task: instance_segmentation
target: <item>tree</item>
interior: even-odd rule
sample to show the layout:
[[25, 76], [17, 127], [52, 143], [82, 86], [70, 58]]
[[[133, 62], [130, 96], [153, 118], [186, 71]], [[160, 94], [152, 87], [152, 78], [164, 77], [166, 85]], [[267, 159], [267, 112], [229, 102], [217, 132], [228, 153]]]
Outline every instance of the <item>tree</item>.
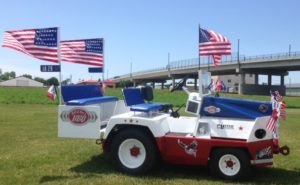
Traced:
[[42, 78], [38, 77], [35, 77], [34, 80], [42, 83], [45, 85], [46, 84], [46, 80]]
[[0, 81], [5, 81], [16, 77], [16, 73], [13, 71], [9, 72], [6, 72], [1, 75], [0, 76]]
[[22, 76], [27, 78], [32, 79], [32, 75], [28, 74], [23, 74]]
[[121, 80], [119, 83], [119, 87], [124, 88], [125, 87], [129, 87], [133, 86], [133, 82], [132, 82], [128, 80]]
[[58, 86], [59, 84], [58, 79], [54, 77], [52, 77], [46, 80], [46, 85], [51, 86], [49, 85], [53, 85]]
[[66, 85], [71, 84], [71, 80], [72, 79], [68, 78], [66, 79], [61, 82], [63, 84], [61, 85]]
[[13, 71], [12, 70], [9, 74], [9, 75], [11, 78], [15, 78], [16, 77], [16, 73]]

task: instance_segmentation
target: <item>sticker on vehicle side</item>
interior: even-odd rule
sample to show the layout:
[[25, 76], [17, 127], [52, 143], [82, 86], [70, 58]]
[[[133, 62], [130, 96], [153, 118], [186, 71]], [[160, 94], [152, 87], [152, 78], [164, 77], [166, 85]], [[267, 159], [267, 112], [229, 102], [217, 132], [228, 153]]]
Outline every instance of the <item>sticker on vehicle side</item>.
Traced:
[[209, 107], [204, 107], [204, 111], [209, 112], [207, 113], [214, 114], [219, 112], [222, 110], [220, 108], [213, 106], [207, 106]]

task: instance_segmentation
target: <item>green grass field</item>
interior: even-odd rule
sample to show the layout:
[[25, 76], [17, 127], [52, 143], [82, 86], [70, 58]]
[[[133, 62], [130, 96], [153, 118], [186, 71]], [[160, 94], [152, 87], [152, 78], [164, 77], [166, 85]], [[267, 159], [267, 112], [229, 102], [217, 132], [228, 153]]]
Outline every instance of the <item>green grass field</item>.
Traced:
[[[22, 89], [27, 92], [27, 96], [32, 96], [35, 102], [31, 102], [25, 98], [23, 103], [16, 100], [9, 102], [3, 97], [10, 97], [13, 93], [16, 98], [24, 96], [22, 95], [18, 96], [16, 92], [12, 93], [11, 89], [7, 90], [0, 89], [0, 185], [33, 184], [70, 184], [74, 185], [91, 184], [128, 184], [155, 185], [160, 184], [181, 185], [206, 184], [210, 185], [215, 184], [233, 184], [233, 182], [225, 182], [221, 180], [212, 178], [209, 174], [207, 167], [173, 166], [174, 165], [163, 164], [154, 172], [146, 176], [130, 176], [118, 172], [113, 167], [104, 157], [100, 146], [95, 144], [95, 140], [75, 139], [65, 139], [57, 137], [57, 105], [51, 105], [51, 101], [47, 99], [44, 95], [47, 89]], [[242, 182], [234, 182], [234, 184], [300, 184], [300, 127], [299, 120], [300, 109], [289, 108], [287, 111], [288, 116], [287, 121], [281, 123], [281, 144], [287, 144], [291, 149], [291, 153], [289, 156], [275, 155], [274, 166], [261, 168], [254, 168], [252, 176], [249, 180]], [[174, 94], [170, 94], [166, 91], [156, 91], [157, 101], [172, 102], [179, 105], [185, 102], [186, 95], [180, 92]], [[299, 98], [293, 96], [291, 100], [297, 107], [300, 107]], [[115, 90], [106, 93], [121, 96], [120, 92]], [[257, 97], [253, 96], [252, 99], [269, 98], [265, 97]], [[290, 97], [286, 98], [289, 104]], [[35, 91], [39, 91], [39, 94], [35, 94]], [[2, 93], [6, 91], [10, 94]]]

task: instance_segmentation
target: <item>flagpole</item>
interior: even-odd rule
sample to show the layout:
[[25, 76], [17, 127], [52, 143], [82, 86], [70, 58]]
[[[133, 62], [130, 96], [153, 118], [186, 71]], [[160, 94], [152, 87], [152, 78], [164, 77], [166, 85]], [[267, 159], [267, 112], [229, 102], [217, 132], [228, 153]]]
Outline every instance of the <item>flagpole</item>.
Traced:
[[104, 47], [105, 49], [104, 44], [104, 38], [102, 38], [103, 44], [102, 42], [103, 52], [103, 62], [102, 69], [103, 67], [102, 72], [102, 82], [104, 86], [104, 70], [105, 72], [104, 68], [105, 60]]
[[201, 59], [200, 58], [200, 32], [201, 30], [200, 25], [199, 23], [199, 27], [198, 38], [199, 36], [198, 44], [198, 48], [199, 56], [198, 54], [199, 58], [198, 65], [198, 70], [200, 70]]
[[199, 32], [198, 34], [199, 38], [198, 45], [199, 57], [198, 72], [198, 90], [200, 95], [202, 95], [202, 93], [201, 89], [202, 85], [200, 84], [202, 84], [200, 80], [202, 79], [200, 79], [201, 77], [201, 72], [200, 68], [201, 62], [200, 47], [200, 36], [201, 28], [199, 23]]
[[210, 71], [210, 67], [211, 59], [211, 55], [209, 55], [208, 58], [208, 73]]
[[61, 63], [61, 57], [60, 42], [60, 29], [58, 26], [57, 33], [57, 42], [58, 58], [58, 63], [60, 67], [59, 74], [59, 105], [63, 104], [62, 103], [61, 87], [61, 70], [62, 72]]

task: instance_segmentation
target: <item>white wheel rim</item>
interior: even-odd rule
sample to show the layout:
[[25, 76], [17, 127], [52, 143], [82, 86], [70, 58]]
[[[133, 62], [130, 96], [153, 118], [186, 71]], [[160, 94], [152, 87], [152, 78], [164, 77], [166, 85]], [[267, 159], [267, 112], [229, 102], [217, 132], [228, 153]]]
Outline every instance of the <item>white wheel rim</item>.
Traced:
[[239, 159], [235, 156], [231, 154], [226, 154], [221, 157], [219, 161], [219, 168], [224, 175], [229, 176], [233, 176], [237, 174], [240, 170], [241, 169], [241, 165]]
[[118, 156], [120, 160], [120, 161], [125, 167], [133, 169], [136, 168], [140, 167], [144, 162], [146, 157], [146, 151], [144, 146], [139, 140], [135, 139], [126, 139], [120, 144], [118, 152]]

